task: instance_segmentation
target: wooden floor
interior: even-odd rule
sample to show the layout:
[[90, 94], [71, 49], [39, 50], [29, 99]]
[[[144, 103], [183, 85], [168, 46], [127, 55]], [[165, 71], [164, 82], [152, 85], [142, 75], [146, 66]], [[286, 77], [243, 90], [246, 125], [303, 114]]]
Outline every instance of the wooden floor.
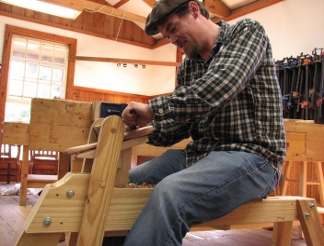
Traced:
[[[228, 231], [219, 230], [196, 232], [189, 232], [183, 240], [183, 246], [260, 246], [270, 246], [271, 244], [272, 231], [260, 228], [255, 228], [251, 229], [228, 230]], [[19, 206], [19, 195], [14, 195], [6, 196], [0, 195], [0, 246], [13, 246], [20, 234], [23, 228], [23, 225], [28, 215], [36, 202], [38, 198], [37, 192], [41, 189], [35, 189], [33, 194], [29, 194], [27, 197], [27, 206]], [[298, 233], [298, 228], [294, 226], [291, 245], [296, 246], [307, 246], [304, 240], [299, 238]], [[0, 192], [13, 189], [14, 184], [8, 185], [2, 182], [0, 185]], [[63, 242], [58, 244], [59, 246], [63, 246], [67, 245]]]

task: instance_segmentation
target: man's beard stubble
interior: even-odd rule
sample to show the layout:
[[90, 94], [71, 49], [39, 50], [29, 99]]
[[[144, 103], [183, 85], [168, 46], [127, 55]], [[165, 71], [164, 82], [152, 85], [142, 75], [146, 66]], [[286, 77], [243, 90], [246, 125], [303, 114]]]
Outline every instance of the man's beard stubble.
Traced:
[[201, 59], [201, 57], [199, 53], [198, 47], [195, 43], [188, 41], [186, 42], [190, 42], [191, 46], [192, 46], [191, 50], [190, 50], [187, 52], [184, 51], [184, 52], [188, 58], [193, 59]]

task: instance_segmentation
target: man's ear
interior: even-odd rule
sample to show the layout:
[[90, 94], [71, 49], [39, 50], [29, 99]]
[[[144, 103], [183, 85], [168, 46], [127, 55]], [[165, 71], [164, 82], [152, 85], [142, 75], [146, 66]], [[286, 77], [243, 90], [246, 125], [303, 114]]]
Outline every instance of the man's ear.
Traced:
[[200, 13], [200, 11], [199, 7], [197, 3], [193, 1], [190, 1], [189, 3], [189, 7], [188, 5], [190, 11], [193, 15], [196, 19], [197, 18], [199, 13]]

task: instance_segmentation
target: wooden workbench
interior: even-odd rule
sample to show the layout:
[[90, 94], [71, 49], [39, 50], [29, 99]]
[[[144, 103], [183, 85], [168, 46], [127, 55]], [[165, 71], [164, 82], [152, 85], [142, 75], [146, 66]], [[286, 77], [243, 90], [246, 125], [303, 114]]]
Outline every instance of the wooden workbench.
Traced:
[[[34, 98], [31, 104], [31, 116], [30, 123], [4, 122], [3, 127], [3, 134], [2, 143], [9, 144], [18, 144], [23, 146], [23, 152], [21, 174], [20, 205], [24, 206], [26, 203], [27, 187], [33, 187], [32, 182], [28, 182], [28, 158], [29, 150], [48, 150], [60, 152], [75, 145], [86, 144], [88, 135], [92, 122], [91, 118], [92, 108], [92, 103], [61, 100], [53, 100]], [[59, 164], [59, 172], [58, 177], [61, 178], [69, 171], [70, 161], [69, 157], [60, 153]]]
[[[61, 100], [33, 99], [32, 102], [30, 124], [10, 122], [5, 122], [3, 126], [3, 143], [10, 144], [18, 144], [23, 146], [23, 157], [21, 173], [21, 186], [20, 205], [26, 205], [26, 197], [28, 177], [28, 153], [30, 149], [49, 150], [61, 152], [68, 148], [86, 143], [90, 127], [93, 120], [92, 103]], [[315, 124], [311, 121], [293, 120], [285, 120], [285, 126], [287, 137], [287, 154], [286, 161], [313, 162], [324, 161], [324, 137], [324, 126]], [[157, 156], [171, 148], [183, 148], [189, 140], [187, 140], [168, 148], [156, 147], [145, 144], [139, 145], [132, 148], [130, 155], [137, 156]], [[60, 179], [68, 172], [70, 167], [69, 158], [60, 153], [59, 176]]]
[[[323, 184], [318, 186], [308, 187], [309, 194], [306, 194], [306, 187], [307, 185], [306, 176], [316, 176], [318, 180], [320, 176], [315, 170], [312, 165], [318, 165], [318, 162], [322, 162], [321, 167], [324, 163], [324, 125], [316, 124], [312, 121], [284, 119], [286, 135], [286, 141], [287, 153], [284, 165], [283, 166], [283, 173], [285, 174], [285, 168], [290, 161], [297, 165], [293, 168], [291, 168], [292, 175], [300, 178], [296, 179], [296, 182], [288, 184], [284, 182], [286, 175], [283, 175], [283, 185], [288, 186], [288, 191], [283, 195], [293, 195], [306, 196], [314, 198], [318, 201], [321, 201], [321, 205], [324, 206], [323, 198], [324, 196], [324, 189]], [[172, 148], [174, 149], [178, 148], [179, 149], [184, 148], [191, 139], [187, 139], [171, 147], [158, 147], [146, 144], [139, 145], [132, 147], [132, 154], [135, 156], [159, 156], [167, 150]], [[135, 166], [137, 158], [133, 158], [132, 166]], [[303, 174], [299, 167], [299, 166], [304, 165], [304, 172]], [[281, 194], [281, 187], [278, 187], [277, 195]]]

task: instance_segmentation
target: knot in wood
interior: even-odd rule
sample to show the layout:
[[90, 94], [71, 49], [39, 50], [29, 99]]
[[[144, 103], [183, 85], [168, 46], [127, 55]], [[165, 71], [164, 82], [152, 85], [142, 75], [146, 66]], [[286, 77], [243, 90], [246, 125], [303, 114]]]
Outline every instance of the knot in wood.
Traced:
[[101, 181], [100, 184], [101, 187], [105, 187], [105, 185], [106, 185], [104, 181]]

